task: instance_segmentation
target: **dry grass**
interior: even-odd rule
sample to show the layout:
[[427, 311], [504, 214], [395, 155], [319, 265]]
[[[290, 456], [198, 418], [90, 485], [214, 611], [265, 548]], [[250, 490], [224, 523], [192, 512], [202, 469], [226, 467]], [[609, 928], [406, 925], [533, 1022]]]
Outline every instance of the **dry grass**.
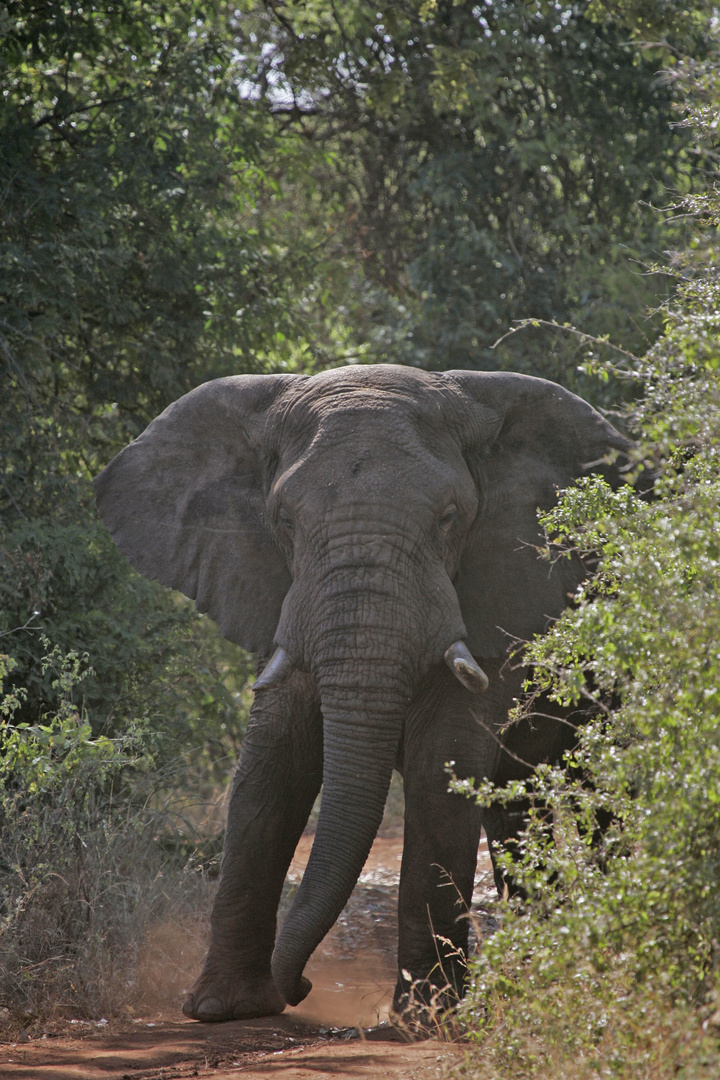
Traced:
[[[11, 1029], [39, 1027], [56, 1018], [102, 1018], [159, 1010], [171, 1004], [174, 1008], [187, 985], [188, 971], [196, 968], [202, 949], [203, 928], [200, 912], [207, 912], [212, 884], [202, 873], [190, 872], [176, 859], [170, 858], [156, 840], [152, 822], [144, 827], [100, 829], [83, 837], [72, 854], [58, 845], [49, 861], [28, 876], [18, 862], [9, 866], [5, 856], [2, 877], [4, 908], [0, 934], [0, 1022]], [[174, 936], [175, 945], [171, 950], [168, 936]], [[170, 960], [170, 952], [181, 959]]]

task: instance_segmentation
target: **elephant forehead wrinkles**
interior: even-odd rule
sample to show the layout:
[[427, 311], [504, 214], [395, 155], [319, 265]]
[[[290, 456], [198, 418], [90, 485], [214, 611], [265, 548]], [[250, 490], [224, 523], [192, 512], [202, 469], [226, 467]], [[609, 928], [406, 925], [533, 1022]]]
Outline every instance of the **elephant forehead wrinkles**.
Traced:
[[[350, 498], [325, 519], [317, 518], [309, 532], [320, 531], [329, 544], [341, 544], [352, 542], [362, 543], [376, 541], [383, 543], [398, 543], [404, 548], [417, 542], [420, 524], [409, 515], [410, 499], [409, 494], [395, 492], [395, 499], [391, 502], [387, 499], [380, 498], [373, 500], [370, 507], [362, 498], [356, 502]], [[372, 509], [372, 514], [367, 513], [368, 509]]]
[[[360, 519], [371, 510], [376, 520], [386, 504], [397, 512], [398, 498], [436, 510], [461, 475], [458, 465], [463, 468], [459, 447], [426, 446], [414, 431], [401, 424], [389, 430], [369, 422], [356, 420], [319, 429], [312, 442], [301, 456], [280, 466], [273, 489], [276, 495], [281, 494], [300, 510], [307, 508], [315, 515], [330, 507], [338, 514], [341, 506], [354, 507]], [[468, 474], [469, 498], [474, 493]]]
[[380, 500], [369, 507], [364, 500], [350, 501], [346, 505], [324, 514], [319, 503], [313, 502], [311, 509], [318, 510], [315, 514], [309, 514], [310, 522], [304, 533], [308, 545], [319, 559], [323, 553], [335, 563], [389, 565], [396, 561], [416, 559], [419, 549], [426, 548], [433, 518], [425, 521], [417, 514], [411, 512], [409, 498], [396, 498], [392, 505]]
[[277, 402], [268, 415], [268, 435], [279, 451], [289, 452], [294, 456], [306, 452], [315, 444], [339, 443], [348, 439], [361, 440], [364, 434], [373, 438], [388, 437], [408, 445], [426, 446], [435, 435], [453, 433], [457, 439], [457, 407], [449, 407], [444, 394], [434, 392], [427, 386], [393, 387], [372, 386], [335, 378], [324, 383], [316, 376], [299, 385]]

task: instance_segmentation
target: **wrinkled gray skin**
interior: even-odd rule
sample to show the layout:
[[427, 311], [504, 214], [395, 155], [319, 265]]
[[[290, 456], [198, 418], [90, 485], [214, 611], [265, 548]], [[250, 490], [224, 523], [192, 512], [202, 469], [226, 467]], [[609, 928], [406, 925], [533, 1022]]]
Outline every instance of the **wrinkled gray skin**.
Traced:
[[[462, 990], [463, 967], [448, 954], [467, 945], [467, 921], [460, 917], [470, 901], [481, 823], [492, 841], [502, 843], [519, 827], [510, 815], [482, 814], [469, 800], [447, 793], [446, 761], [454, 761], [457, 775], [502, 780], [529, 772], [520, 761], [556, 760], [567, 743], [567, 725], [547, 720], [512, 730], [509, 754], [496, 734], [521, 686], [524, 672], [505, 663], [510, 643], [542, 631], [558, 616], [585, 572], [577, 560], [564, 558], [553, 566], [537, 558], [537, 508], [550, 508], [560, 490], [592, 467], [618, 473], [612, 459], [631, 445], [585, 402], [552, 383], [520, 375], [458, 371], [438, 374], [389, 365], [343, 368], [316, 375], [238, 376], [204, 384], [172, 405], [96, 479], [98, 508], [119, 547], [140, 572], [195, 599], [228, 639], [259, 654], [259, 671], [280, 645], [294, 666], [283, 682], [257, 692], [233, 787], [219, 888], [212, 913], [210, 946], [204, 968], [184, 1007], [188, 1017], [216, 1021], [273, 1014], [300, 1002], [310, 989], [303, 967], [348, 900], [379, 827], [393, 766], [405, 777], [406, 817], [399, 904], [398, 1008], [407, 1000], [406, 971], [430, 994], [433, 984]], [[322, 782], [323, 798], [312, 854], [301, 886], [276, 942], [276, 913], [286, 871]], [[490, 679], [489, 690], [476, 696], [457, 681], [442, 658], [456, 641], [465, 642]]]

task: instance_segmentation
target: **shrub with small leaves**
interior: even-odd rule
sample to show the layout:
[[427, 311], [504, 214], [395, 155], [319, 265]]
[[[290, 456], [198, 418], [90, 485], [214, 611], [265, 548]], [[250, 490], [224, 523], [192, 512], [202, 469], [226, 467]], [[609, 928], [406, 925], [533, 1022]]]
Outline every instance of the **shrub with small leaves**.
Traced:
[[[10, 1028], [57, 1015], [111, 1015], [129, 1004], [138, 952], [149, 925], [168, 910], [169, 901], [162, 878], [172, 861], [156, 840], [165, 823], [146, 801], [155, 765], [151, 735], [145, 723], [133, 724], [119, 736], [94, 735], [87, 717], [77, 701], [84, 680], [92, 675], [85, 656], [65, 654], [45, 640], [44, 666], [59, 705], [35, 724], [19, 721], [23, 688], [2, 689], [15, 664], [11, 656], [0, 655], [0, 1004]], [[175, 876], [182, 877], [182, 865], [176, 858]]]
[[[639, 440], [638, 469], [649, 464], [656, 475], [653, 498], [644, 502], [630, 486], [613, 492], [600, 478], [577, 483], [544, 518], [548, 559], [564, 558], [570, 549], [591, 555], [598, 568], [548, 634], [523, 648], [533, 674], [517, 715], [532, 713], [539, 691], [565, 706], [583, 704], [588, 718], [563, 768], [541, 767], [530, 782], [495, 791], [491, 785], [454, 784], [483, 803], [528, 797], [531, 807], [527, 832], [517, 850], [501, 857], [507, 871], [524, 890], [522, 897], [498, 902], [501, 927], [471, 963], [472, 987], [462, 1017], [479, 1050], [464, 1067], [473, 1078], [540, 1077], [710, 1078], [720, 1071], [720, 628], [720, 345], [716, 230], [720, 201], [715, 191], [706, 197], [693, 253], [683, 258], [683, 278], [663, 335], [646, 356], [605, 372], [638, 381], [644, 393], [625, 418]], [[700, 138], [712, 137], [708, 94], [719, 105], [716, 60], [692, 72], [693, 119]]]

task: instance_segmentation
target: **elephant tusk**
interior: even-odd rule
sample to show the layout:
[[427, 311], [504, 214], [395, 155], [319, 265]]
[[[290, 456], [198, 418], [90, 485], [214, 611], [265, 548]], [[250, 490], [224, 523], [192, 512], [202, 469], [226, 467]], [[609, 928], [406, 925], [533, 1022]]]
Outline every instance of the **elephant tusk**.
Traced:
[[489, 680], [486, 674], [475, 661], [464, 642], [459, 640], [445, 650], [444, 659], [457, 679], [467, 688], [475, 693], [487, 690], [489, 684]]
[[250, 689], [255, 692], [275, 687], [285, 681], [295, 668], [292, 660], [282, 647], [278, 647], [262, 672]]

